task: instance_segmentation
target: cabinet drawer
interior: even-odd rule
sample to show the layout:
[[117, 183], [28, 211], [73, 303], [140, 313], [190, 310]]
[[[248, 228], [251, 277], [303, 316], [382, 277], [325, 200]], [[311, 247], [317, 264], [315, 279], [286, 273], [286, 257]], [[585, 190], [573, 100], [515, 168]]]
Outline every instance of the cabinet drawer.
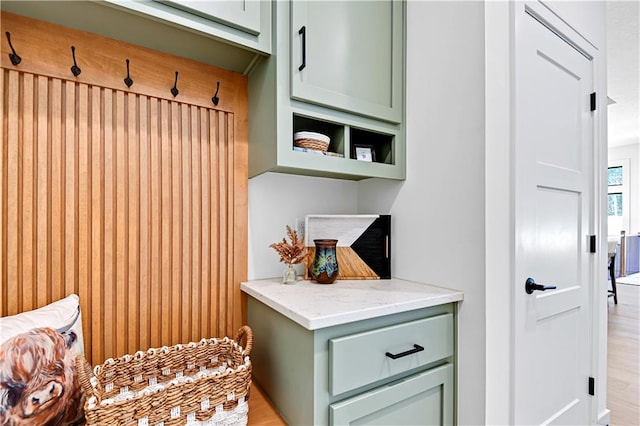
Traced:
[[442, 366], [409, 377], [401, 381], [379, 387], [373, 390], [341, 402], [330, 405], [330, 425], [398, 425], [402, 424], [447, 425], [453, 424], [453, 365], [448, 363]]
[[[434, 317], [409, 322], [329, 340], [330, 394], [336, 395], [407, 371], [453, 355], [453, 314], [445, 314]], [[409, 351], [413, 352], [394, 359], [385, 354], [402, 355]]]

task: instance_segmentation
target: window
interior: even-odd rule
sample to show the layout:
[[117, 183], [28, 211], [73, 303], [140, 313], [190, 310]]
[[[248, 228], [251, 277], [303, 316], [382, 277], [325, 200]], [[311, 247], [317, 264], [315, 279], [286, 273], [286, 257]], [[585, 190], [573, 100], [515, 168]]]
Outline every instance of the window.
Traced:
[[609, 167], [608, 170], [608, 185], [610, 186], [623, 185], [623, 166], [615, 166], [613, 167]]
[[621, 230], [628, 230], [628, 219], [629, 215], [628, 208], [628, 169], [628, 160], [609, 161], [608, 174], [608, 235], [619, 235]]

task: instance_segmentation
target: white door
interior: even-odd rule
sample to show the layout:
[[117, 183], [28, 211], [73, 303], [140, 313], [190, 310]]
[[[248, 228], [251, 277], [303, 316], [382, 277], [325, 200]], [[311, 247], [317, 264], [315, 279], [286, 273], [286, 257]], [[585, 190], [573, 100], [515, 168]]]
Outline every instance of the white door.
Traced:
[[[590, 405], [588, 383], [591, 359], [590, 348], [590, 287], [593, 283], [591, 269], [595, 255], [589, 253], [588, 235], [593, 228], [592, 201], [594, 190], [593, 151], [593, 114], [590, 109], [590, 95], [593, 90], [593, 61], [591, 55], [581, 48], [572, 30], [545, 9], [536, 4], [516, 9], [515, 109], [515, 243], [514, 380], [514, 421], [516, 425], [535, 424], [560, 424], [583, 425], [589, 424]], [[558, 288], [526, 293], [525, 286], [526, 278], [533, 278], [537, 283]]]

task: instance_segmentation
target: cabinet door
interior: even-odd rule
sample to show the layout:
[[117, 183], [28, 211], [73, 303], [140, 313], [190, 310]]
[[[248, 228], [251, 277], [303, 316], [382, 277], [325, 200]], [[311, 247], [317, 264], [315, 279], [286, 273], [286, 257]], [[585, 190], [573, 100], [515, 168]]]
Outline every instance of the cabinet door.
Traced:
[[[219, 0], [213, 1], [191, 0], [156, 0], [177, 8], [182, 9], [242, 30], [255, 35], [260, 33], [260, 14], [261, 0]], [[267, 1], [264, 7], [270, 7]]]
[[404, 2], [391, 0], [367, 1], [311, 1], [293, 0], [291, 8], [292, 17], [291, 40], [291, 94], [293, 98], [384, 120], [397, 123], [401, 121], [404, 60]]
[[341, 402], [330, 405], [330, 425], [337, 425], [435, 425], [451, 425], [453, 421], [453, 364], [445, 365], [414, 375], [400, 381], [379, 387], [373, 390]]

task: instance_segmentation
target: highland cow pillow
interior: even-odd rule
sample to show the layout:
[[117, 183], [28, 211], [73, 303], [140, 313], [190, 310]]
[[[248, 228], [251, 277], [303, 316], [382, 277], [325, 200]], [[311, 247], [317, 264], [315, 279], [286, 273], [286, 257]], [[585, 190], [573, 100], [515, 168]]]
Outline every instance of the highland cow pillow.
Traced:
[[75, 361], [76, 355], [84, 353], [81, 316], [78, 295], [71, 295], [63, 299], [41, 308], [12, 316], [0, 318], [0, 425], [68, 425], [81, 424], [83, 420], [83, 398], [76, 374]]

